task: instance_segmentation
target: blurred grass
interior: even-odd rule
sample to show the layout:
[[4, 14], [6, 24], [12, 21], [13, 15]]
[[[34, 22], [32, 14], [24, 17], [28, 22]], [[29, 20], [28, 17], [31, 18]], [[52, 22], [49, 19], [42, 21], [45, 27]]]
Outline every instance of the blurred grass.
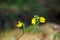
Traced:
[[[18, 36], [19, 35], [23, 32], [22, 31], [17, 29], [13, 29], [11, 30], [10, 28], [9, 30], [5, 30], [5, 31], [0, 33], [0, 40], [16, 40]], [[18, 31], [18, 32], [17, 33], [17, 31]]]

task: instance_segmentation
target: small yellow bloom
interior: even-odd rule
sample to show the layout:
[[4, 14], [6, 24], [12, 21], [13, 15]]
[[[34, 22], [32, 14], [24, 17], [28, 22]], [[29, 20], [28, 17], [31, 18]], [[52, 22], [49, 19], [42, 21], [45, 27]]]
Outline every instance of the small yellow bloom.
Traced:
[[18, 24], [16, 25], [18, 28], [22, 27], [23, 23], [19, 21], [18, 20]]
[[44, 17], [40, 17], [40, 21], [41, 23], [45, 23], [46, 19]]
[[33, 17], [32, 21], [31, 21], [33, 25], [36, 24], [36, 19], [34, 18]]

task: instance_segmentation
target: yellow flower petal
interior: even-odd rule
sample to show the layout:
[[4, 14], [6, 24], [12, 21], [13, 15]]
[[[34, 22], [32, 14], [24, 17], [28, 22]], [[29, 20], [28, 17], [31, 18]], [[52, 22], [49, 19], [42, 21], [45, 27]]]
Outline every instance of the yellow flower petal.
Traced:
[[32, 21], [31, 21], [33, 25], [36, 24], [36, 19], [34, 18], [33, 17]]
[[41, 23], [45, 23], [46, 19], [44, 17], [40, 17], [40, 21]]
[[16, 26], [20, 28], [21, 26], [22, 28], [23, 23], [19, 21], [18, 20], [18, 24]]

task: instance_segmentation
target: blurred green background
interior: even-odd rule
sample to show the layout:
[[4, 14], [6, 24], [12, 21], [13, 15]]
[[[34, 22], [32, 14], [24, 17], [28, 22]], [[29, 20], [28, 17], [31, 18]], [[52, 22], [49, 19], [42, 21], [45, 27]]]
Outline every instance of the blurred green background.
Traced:
[[20, 20], [24, 22], [28, 25], [31, 24], [30, 22], [34, 15], [36, 15], [43, 16], [47, 18], [46, 15], [50, 12], [52, 8], [56, 8], [57, 10], [55, 11], [60, 10], [60, 5], [58, 4], [60, 4], [59, 0], [0, 0], [0, 29], [3, 30], [11, 28], [14, 29], [12, 28], [16, 28], [16, 26], [15, 26], [18, 20]]

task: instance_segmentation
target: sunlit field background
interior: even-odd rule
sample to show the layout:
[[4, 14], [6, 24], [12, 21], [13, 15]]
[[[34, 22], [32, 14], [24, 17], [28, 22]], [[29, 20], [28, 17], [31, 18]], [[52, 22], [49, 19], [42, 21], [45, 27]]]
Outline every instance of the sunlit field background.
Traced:
[[[0, 40], [60, 40], [60, 1], [58, 0], [0, 0]], [[32, 20], [33, 18], [33, 22]]]

